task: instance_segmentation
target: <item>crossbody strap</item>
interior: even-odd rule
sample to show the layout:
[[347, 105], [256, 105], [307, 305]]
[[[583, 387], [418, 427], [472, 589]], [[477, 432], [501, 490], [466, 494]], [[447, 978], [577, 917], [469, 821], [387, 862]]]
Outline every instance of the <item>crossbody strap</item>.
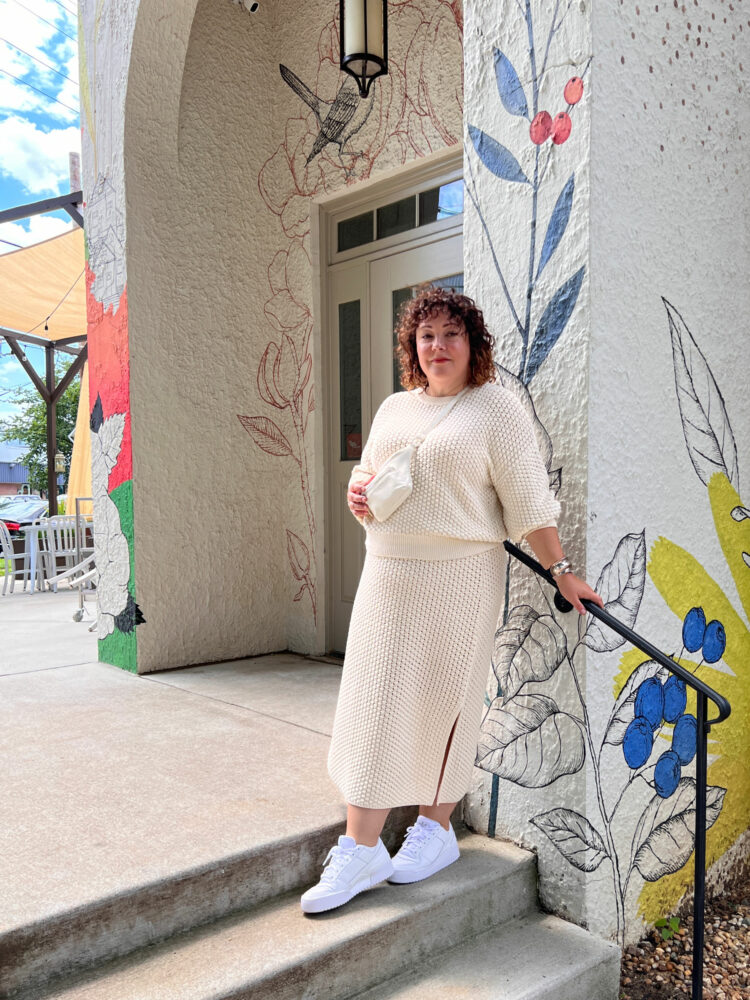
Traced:
[[450, 412], [455, 405], [464, 394], [468, 391], [469, 387], [467, 386], [452, 398], [451, 402], [441, 409], [423, 434], [414, 440], [414, 447], [417, 448], [423, 443], [426, 438]]

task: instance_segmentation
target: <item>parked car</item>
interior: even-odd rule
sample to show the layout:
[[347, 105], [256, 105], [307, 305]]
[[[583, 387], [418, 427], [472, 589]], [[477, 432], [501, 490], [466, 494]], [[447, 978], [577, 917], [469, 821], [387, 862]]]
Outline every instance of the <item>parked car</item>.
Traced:
[[8, 529], [11, 536], [19, 535], [21, 527], [25, 526], [42, 517], [46, 517], [48, 512], [48, 502], [37, 497], [26, 495], [16, 495], [0, 499], [0, 518]]

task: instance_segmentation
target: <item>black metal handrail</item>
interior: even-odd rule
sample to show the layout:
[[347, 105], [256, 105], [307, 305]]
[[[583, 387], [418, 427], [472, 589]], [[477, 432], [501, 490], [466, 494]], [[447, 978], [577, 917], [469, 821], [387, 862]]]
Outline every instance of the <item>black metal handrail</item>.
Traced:
[[[587, 611], [679, 678], [697, 693], [696, 780], [694, 925], [693, 932], [692, 991], [691, 1000], [701, 1000], [703, 993], [706, 851], [707, 748], [707, 735], [712, 727], [730, 716], [731, 706], [725, 698], [641, 636], [590, 600], [581, 600]], [[561, 595], [554, 578], [541, 564], [511, 542], [507, 541], [503, 544], [508, 553], [526, 565], [555, 588], [554, 604], [564, 614], [574, 607]], [[716, 718], [707, 719], [707, 703], [710, 699], [719, 713]]]

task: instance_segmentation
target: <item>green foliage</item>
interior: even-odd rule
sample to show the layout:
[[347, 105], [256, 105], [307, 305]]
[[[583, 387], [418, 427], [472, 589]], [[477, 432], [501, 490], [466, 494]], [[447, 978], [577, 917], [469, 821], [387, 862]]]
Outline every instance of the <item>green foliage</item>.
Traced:
[[[29, 385], [16, 388], [10, 397], [10, 401], [20, 408], [16, 415], [0, 421], [0, 440], [21, 442], [26, 449], [23, 461], [29, 468], [29, 482], [32, 493], [47, 489], [46, 418], [46, 405], [34, 386]], [[73, 445], [68, 436], [75, 427], [80, 391], [80, 378], [76, 377], [57, 402], [57, 450], [65, 456], [69, 468]], [[56, 380], [58, 384], [70, 365], [70, 361], [56, 365]]]
[[668, 941], [678, 933], [680, 925], [679, 917], [673, 916], [669, 918], [660, 918], [655, 921], [655, 927], [660, 930], [663, 941]]

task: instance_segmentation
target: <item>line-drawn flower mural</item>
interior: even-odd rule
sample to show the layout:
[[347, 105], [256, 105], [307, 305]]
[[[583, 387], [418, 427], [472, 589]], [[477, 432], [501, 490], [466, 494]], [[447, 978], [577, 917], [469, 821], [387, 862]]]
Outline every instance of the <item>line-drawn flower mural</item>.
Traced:
[[[308, 248], [310, 229], [310, 199], [369, 177], [378, 161], [394, 166], [460, 140], [462, 92], [445, 95], [444, 74], [434, 55], [461, 67], [463, 23], [460, 0], [406, 0], [390, 5], [391, 41], [388, 76], [377, 79], [367, 100], [361, 100], [351, 79], [340, 74], [338, 21], [335, 17], [321, 29], [317, 49], [318, 64], [314, 82], [284, 65], [279, 66], [280, 75], [299, 106], [283, 125], [283, 139], [258, 172], [258, 190], [269, 211], [278, 219], [281, 231], [280, 245], [268, 265], [269, 296], [263, 310], [274, 331], [257, 368], [258, 394], [273, 415], [238, 416], [257, 446], [271, 456], [292, 459], [297, 465], [307, 524], [306, 539], [287, 525], [285, 529], [289, 567], [298, 587], [294, 600], [309, 594], [314, 622], [317, 618], [315, 523], [309, 477], [306, 437], [310, 413], [315, 409], [316, 394], [311, 377], [312, 289], [308, 281], [312, 269]], [[279, 424], [280, 411], [286, 411], [285, 423]]]
[[145, 620], [130, 591], [131, 567], [128, 540], [122, 529], [119, 509], [108, 493], [109, 475], [117, 464], [122, 444], [126, 420], [125, 413], [115, 413], [104, 419], [101, 398], [98, 394], [90, 419], [92, 472], [92, 491], [95, 503], [94, 538], [96, 557], [96, 582], [98, 613], [97, 620], [97, 636], [101, 640], [112, 634], [116, 629], [124, 633], [131, 633], [137, 624], [142, 624]]
[[[526, 604], [510, 609], [495, 639], [493, 664], [498, 695], [488, 699], [475, 764], [493, 773], [493, 782], [504, 779], [526, 788], [543, 788], [588, 766], [593, 774], [599, 817], [598, 825], [573, 809], [560, 807], [529, 818], [573, 867], [590, 873], [606, 862], [611, 870], [618, 941], [624, 945], [636, 898], [642, 917], [651, 922], [675, 904], [692, 883], [692, 869], [686, 866], [694, 850], [696, 783], [693, 774], [697, 735], [694, 696], [665, 668], [633, 648], [623, 653], [614, 685], [615, 702], [597, 746], [575, 658], [585, 647], [593, 653], [611, 652], [624, 644], [623, 638], [601, 627], [596, 619], [580, 620], [577, 640], [571, 648], [554, 606], [538, 581], [543, 611]], [[692, 555], [661, 536], [653, 545], [648, 559], [645, 532], [624, 535], [595, 583], [608, 611], [629, 627], [635, 626], [648, 575], [680, 621], [681, 644], [673, 659], [730, 698], [733, 716], [711, 733], [706, 828], [714, 828], [708, 847], [708, 861], [720, 857], [750, 824], [750, 770], [741, 730], [750, 702], [746, 665], [750, 657], [750, 629], [727, 597]], [[707, 362], [677, 309], [664, 299], [672, 343], [675, 384], [689, 460], [708, 491], [718, 538], [746, 614], [750, 618], [750, 514], [732, 482], [739, 484], [736, 444], [724, 399]], [[562, 668], [566, 670], [581, 712], [564, 710], [540, 688]]]

